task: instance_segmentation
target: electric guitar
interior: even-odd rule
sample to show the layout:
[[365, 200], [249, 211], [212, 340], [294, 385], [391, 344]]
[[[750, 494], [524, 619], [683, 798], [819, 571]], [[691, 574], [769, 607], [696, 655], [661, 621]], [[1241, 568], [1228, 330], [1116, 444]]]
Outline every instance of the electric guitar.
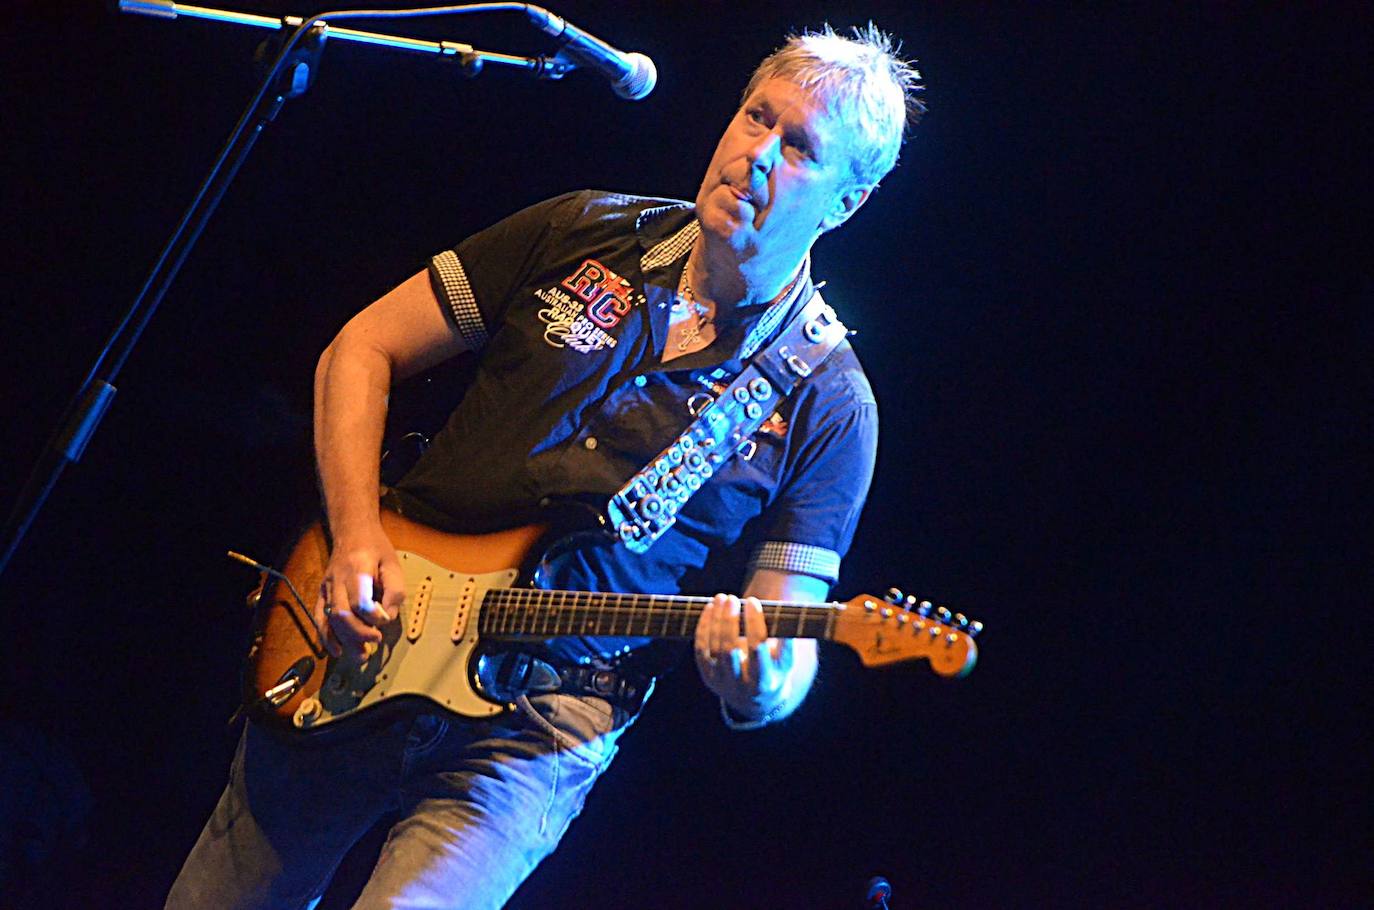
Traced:
[[[383, 510], [382, 525], [402, 565], [406, 594], [398, 620], [383, 627], [384, 640], [360, 660], [330, 657], [311, 614], [329, 558], [329, 544], [322, 526], [314, 524], [298, 539], [280, 572], [235, 555], [265, 571], [264, 583], [256, 594], [256, 618], [244, 680], [244, 707], [260, 722], [278, 730], [318, 736], [351, 728], [363, 715], [379, 718], [419, 703], [465, 717], [482, 718], [508, 711], [511, 705], [483, 691], [476, 669], [484, 646], [494, 642], [532, 641], [570, 635], [691, 639], [707, 598], [546, 590], [519, 585], [542, 555], [547, 528], [536, 524], [478, 536], [444, 533]], [[971, 671], [978, 653], [973, 639], [982, 625], [893, 591], [887, 600], [863, 595], [844, 603], [811, 604], [765, 601], [763, 605], [769, 637], [818, 639], [847, 645], [870, 668], [924, 657], [939, 676], [960, 677]]]

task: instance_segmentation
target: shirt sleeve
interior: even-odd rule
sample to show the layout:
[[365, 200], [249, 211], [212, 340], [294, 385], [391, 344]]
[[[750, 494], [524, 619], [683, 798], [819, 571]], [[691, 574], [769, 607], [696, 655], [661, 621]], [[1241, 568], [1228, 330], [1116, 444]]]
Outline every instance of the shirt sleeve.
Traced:
[[841, 559], [848, 551], [872, 478], [877, 442], [877, 409], [871, 398], [857, 401], [841, 415], [822, 426], [815, 436], [804, 443], [795, 469], [765, 515], [762, 538], [752, 551], [747, 570], [770, 569], [813, 576], [833, 585], [838, 578]]
[[432, 258], [429, 265], [431, 284], [446, 316], [473, 351], [482, 349], [505, 316], [508, 304], [557, 234], [580, 207], [584, 193], [571, 193], [532, 205], [463, 240], [455, 249], [442, 252]]

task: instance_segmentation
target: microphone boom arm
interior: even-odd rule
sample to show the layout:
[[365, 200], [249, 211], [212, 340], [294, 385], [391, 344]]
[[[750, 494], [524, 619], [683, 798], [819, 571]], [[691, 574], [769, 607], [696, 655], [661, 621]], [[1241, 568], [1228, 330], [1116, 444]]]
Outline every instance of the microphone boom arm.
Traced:
[[[457, 59], [470, 75], [475, 75], [487, 63], [523, 70], [539, 78], [559, 79], [573, 68], [572, 62], [555, 57], [532, 57], [481, 50], [464, 43], [445, 40], [431, 40], [330, 26], [320, 21], [328, 38]], [[273, 17], [176, 3], [171, 0], [119, 0], [118, 9], [123, 12], [167, 19], [182, 17], [211, 20], [228, 24], [275, 30], [299, 28], [305, 20], [297, 16]], [[446, 13], [504, 11], [524, 11], [526, 3], [491, 3], [487, 4], [470, 4], [459, 7], [436, 8], [432, 14], [438, 14], [440, 8]], [[431, 10], [398, 10], [387, 13], [387, 18], [412, 18], [406, 14], [431, 13]], [[332, 18], [355, 18], [352, 12], [325, 14]]]

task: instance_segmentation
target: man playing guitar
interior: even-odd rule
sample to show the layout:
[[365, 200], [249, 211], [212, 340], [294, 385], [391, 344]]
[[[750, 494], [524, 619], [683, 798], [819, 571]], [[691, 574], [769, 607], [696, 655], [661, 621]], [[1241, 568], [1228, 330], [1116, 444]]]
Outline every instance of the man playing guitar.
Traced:
[[[412, 595], [379, 507], [446, 532], [480, 534], [537, 521], [540, 501], [608, 497], [657, 454], [816, 293], [809, 268], [812, 243], [853, 216], [895, 162], [909, 113], [919, 114], [914, 69], [896, 57], [889, 39], [871, 27], [846, 38], [827, 30], [794, 37], [758, 67], [715, 151], [693, 204], [586, 191], [539, 203], [467, 239], [352, 318], [321, 356], [316, 373], [315, 444], [332, 546], [312, 610], [333, 660], [363, 662], [385, 640]], [[653, 660], [644, 658], [644, 637], [565, 636], [523, 650], [562, 683], [512, 695], [515, 712], [464, 722], [435, 711], [404, 717], [345, 742], [304, 748], [247, 725], [226, 791], [170, 894], [168, 907], [312, 907], [348, 848], [384, 813], [399, 814], [358, 907], [499, 907], [562, 836], [652, 687]], [[538, 581], [542, 588], [672, 594], [742, 590], [713, 596], [695, 622], [695, 664], [729, 725], [746, 730], [786, 717], [805, 698], [818, 668], [814, 638], [770, 638], [760, 599], [822, 603], [835, 579], [868, 489], [876, 446], [876, 406], [853, 350], [844, 341], [684, 505], [673, 526], [643, 554], [609, 541], [552, 557]], [[379, 489], [379, 456], [389, 393], [396, 382], [469, 351], [480, 358], [477, 376], [435, 442], [394, 490]]]

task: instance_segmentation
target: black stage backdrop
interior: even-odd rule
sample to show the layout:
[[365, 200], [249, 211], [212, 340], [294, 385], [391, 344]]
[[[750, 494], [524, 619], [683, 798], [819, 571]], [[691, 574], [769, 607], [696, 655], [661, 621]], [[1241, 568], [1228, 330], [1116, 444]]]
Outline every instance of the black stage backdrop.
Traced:
[[[1358, 168], [1369, 106], [1355, 92], [1370, 16], [1244, 4], [567, 3], [557, 9], [577, 24], [657, 60], [661, 84], [646, 102], [623, 103], [587, 73], [546, 84], [491, 69], [473, 82], [431, 59], [332, 42], [314, 90], [288, 106], [262, 140], [121, 378], [114, 408], [80, 465], [69, 471], [4, 579], [4, 901], [49, 908], [157, 906], [225, 781], [250, 572], [225, 560], [226, 548], [271, 555], [315, 497], [308, 447], [309, 386], [317, 353], [346, 318], [459, 238], [530, 202], [579, 186], [690, 197], [752, 65], [794, 27], [874, 21], [900, 35], [926, 75], [930, 113], [879, 192], [849, 226], [818, 244], [815, 270], [850, 325], [882, 405], [883, 433], [876, 484], [837, 593], [846, 597], [897, 585], [983, 619], [982, 662], [967, 680], [943, 682], [918, 665], [864, 672], [847, 653], [828, 653], [814, 694], [794, 719], [759, 734], [728, 733], [689, 666], [665, 681], [561, 848], [516, 895], [512, 907], [857, 907], [869, 875], [893, 881], [893, 907], [1365, 905], [1371, 894], [1368, 763], [1353, 753], [1371, 705], [1356, 687], [1364, 654], [1356, 622], [1370, 591], [1341, 578], [1358, 520], [1355, 442], [1368, 431], [1368, 401], [1352, 407], [1344, 350], [1367, 348], [1371, 278], [1351, 265], [1368, 209]], [[255, 31], [30, 1], [9, 5], [4, 54], [3, 487], [6, 509], [60, 409], [136, 289], [254, 85]], [[532, 53], [545, 46], [509, 18], [417, 25], [413, 32]], [[378, 847], [373, 836], [351, 856], [325, 906], [346, 906]], [[437, 382], [399, 395], [402, 409], [438, 396]], [[309, 12], [263, 0], [254, 12]]]

